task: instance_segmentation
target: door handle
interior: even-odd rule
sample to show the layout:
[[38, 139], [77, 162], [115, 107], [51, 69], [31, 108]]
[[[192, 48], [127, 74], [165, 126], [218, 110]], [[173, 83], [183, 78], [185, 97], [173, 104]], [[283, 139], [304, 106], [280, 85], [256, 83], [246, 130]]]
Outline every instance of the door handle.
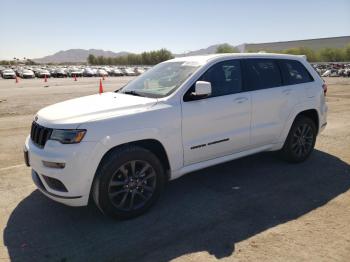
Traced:
[[248, 98], [244, 97], [239, 97], [235, 99], [234, 98], [234, 102], [238, 103], [242, 103], [248, 100]]
[[282, 91], [283, 94], [288, 95], [291, 93], [292, 89], [286, 89]]

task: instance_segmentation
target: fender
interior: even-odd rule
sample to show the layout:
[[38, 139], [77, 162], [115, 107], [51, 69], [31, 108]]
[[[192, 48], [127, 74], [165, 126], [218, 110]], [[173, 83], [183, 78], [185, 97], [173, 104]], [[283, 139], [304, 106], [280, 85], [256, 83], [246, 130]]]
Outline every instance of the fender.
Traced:
[[[287, 121], [285, 122], [284, 127], [279, 137], [278, 142], [284, 144], [285, 141], [288, 135], [290, 129], [297, 115], [302, 112], [308, 110], [316, 110], [317, 112], [318, 117], [320, 120], [320, 113], [316, 105], [315, 101], [311, 100], [307, 100], [302, 103], [297, 104], [293, 109], [290, 114]], [[320, 127], [317, 128], [320, 130]]]
[[112, 135], [108, 135], [104, 137], [95, 146], [93, 154], [90, 159], [90, 163], [94, 166], [94, 170], [89, 170], [89, 183], [88, 181], [89, 192], [91, 192], [91, 188], [98, 168], [101, 161], [108, 151], [117, 146], [125, 144], [142, 140], [147, 140], [151, 139], [160, 142], [164, 148], [168, 157], [169, 162], [171, 171], [178, 166], [182, 167], [183, 162], [182, 153], [176, 152], [169, 150], [171, 140], [160, 137], [160, 130], [153, 128], [143, 128], [145, 129], [131, 130], [126, 132], [116, 133]]
[[133, 130], [116, 133], [103, 137], [98, 143], [95, 149], [94, 155], [94, 162], [96, 162], [96, 168], [95, 173], [100, 162], [106, 153], [113, 148], [117, 146], [125, 144], [142, 140], [148, 140], [150, 139], [155, 140], [161, 143], [167, 155], [169, 162], [170, 166], [170, 170], [180, 169], [183, 165], [183, 161], [182, 144], [178, 145], [174, 140], [174, 137], [170, 138], [171, 133], [164, 137], [160, 134], [168, 134], [156, 128], [142, 128], [144, 129]]
[[151, 139], [160, 142], [164, 148], [169, 160], [170, 168], [172, 170], [182, 167], [183, 163], [182, 150], [182, 144], [176, 143], [175, 138], [169, 130], [165, 130], [156, 128], [143, 128], [141, 129], [133, 130], [117, 133], [110, 135], [104, 137], [100, 142], [105, 148], [105, 153], [116, 146], [128, 143]]

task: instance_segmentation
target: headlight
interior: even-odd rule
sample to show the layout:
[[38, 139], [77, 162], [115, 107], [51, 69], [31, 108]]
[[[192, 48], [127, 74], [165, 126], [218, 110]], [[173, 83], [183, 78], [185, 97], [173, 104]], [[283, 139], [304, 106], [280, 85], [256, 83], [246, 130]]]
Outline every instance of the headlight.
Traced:
[[62, 143], [63, 144], [70, 144], [79, 143], [83, 138], [86, 132], [86, 130], [70, 130], [54, 129], [50, 137], [50, 140], [56, 140]]

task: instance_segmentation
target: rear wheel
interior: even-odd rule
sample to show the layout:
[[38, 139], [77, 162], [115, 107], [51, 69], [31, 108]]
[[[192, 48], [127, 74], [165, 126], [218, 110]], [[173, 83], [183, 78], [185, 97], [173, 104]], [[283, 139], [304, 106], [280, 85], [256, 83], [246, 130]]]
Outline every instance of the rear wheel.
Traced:
[[285, 143], [281, 151], [283, 158], [290, 162], [298, 163], [303, 161], [307, 159], [312, 152], [314, 148], [316, 140], [317, 132], [316, 126], [313, 120], [305, 116], [301, 116], [296, 119], [293, 124], [291, 128]]
[[118, 219], [125, 219], [135, 217], [144, 213], [156, 202], [164, 186], [165, 181], [163, 168], [157, 157], [150, 151], [140, 147], [134, 146], [127, 146], [116, 150], [106, 158], [100, 166], [97, 172], [93, 187], [93, 197], [96, 204], [103, 213]]

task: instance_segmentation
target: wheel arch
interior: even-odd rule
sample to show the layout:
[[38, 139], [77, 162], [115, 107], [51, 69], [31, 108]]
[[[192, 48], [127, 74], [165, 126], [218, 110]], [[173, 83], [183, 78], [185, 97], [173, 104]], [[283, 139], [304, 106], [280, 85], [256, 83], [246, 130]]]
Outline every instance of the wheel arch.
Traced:
[[[99, 195], [98, 191], [99, 185], [98, 171], [103, 163], [107, 159], [117, 150], [123, 147], [132, 145], [141, 147], [146, 149], [150, 151], [156, 155], [159, 159], [165, 170], [166, 181], [170, 180], [170, 176], [171, 172], [170, 171], [171, 167], [167, 152], [166, 152], [165, 148], [161, 142], [155, 139], [143, 139], [139, 140], [133, 141], [123, 143], [112, 147], [104, 153], [96, 168], [93, 178], [91, 182], [89, 196], [89, 203], [94, 198], [98, 200], [98, 195]], [[95, 186], [97, 190], [93, 190]], [[98, 207], [102, 212], [102, 210], [98, 205]]]
[[318, 134], [319, 130], [319, 117], [318, 113], [316, 109], [310, 109], [299, 112], [297, 115], [296, 115], [293, 121], [293, 122], [299, 117], [303, 116], [307, 117], [313, 121], [314, 121], [317, 131], [316, 133]]
[[305, 116], [313, 120], [315, 123], [317, 130], [317, 134], [319, 133], [320, 127], [319, 125], [320, 119], [318, 111], [313, 107], [309, 107], [304, 106], [306, 107], [300, 108], [299, 107], [298, 111], [294, 111], [291, 115], [289, 119], [286, 123], [282, 132], [278, 140], [278, 145], [277, 149], [283, 145], [293, 124], [297, 118], [301, 116]]
[[138, 146], [148, 150], [155, 154], [160, 161], [167, 175], [168, 176], [169, 176], [171, 167], [170, 164], [169, 158], [164, 146], [163, 145], [159, 140], [155, 139], [142, 139], [140, 140], [132, 141], [120, 144], [110, 148], [109, 150], [105, 152], [100, 161], [97, 170], [104, 161], [117, 150], [123, 147], [134, 145], [132, 146]]

